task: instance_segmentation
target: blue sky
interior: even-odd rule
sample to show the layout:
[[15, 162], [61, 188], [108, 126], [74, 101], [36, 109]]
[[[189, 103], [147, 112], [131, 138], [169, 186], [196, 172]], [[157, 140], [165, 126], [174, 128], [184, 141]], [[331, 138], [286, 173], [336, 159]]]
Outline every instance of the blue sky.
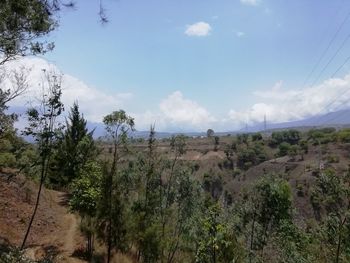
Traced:
[[[317, 114], [331, 99], [342, 91], [349, 70], [346, 65], [336, 75], [338, 82], [329, 82], [332, 74], [350, 53], [350, 40], [340, 51], [315, 84], [311, 85], [324, 65], [349, 33], [350, 19], [339, 33], [321, 64], [304, 86], [304, 81], [344, 19], [350, 10], [350, 3], [346, 0], [163, 0], [103, 0], [110, 22], [102, 26], [98, 21], [98, 0], [85, 1], [78, 0], [76, 10], [62, 11], [59, 28], [49, 36], [56, 46], [54, 51], [44, 56], [45, 60], [57, 66], [62, 72], [82, 81], [86, 85], [103, 93], [117, 96], [115, 110], [121, 108], [134, 114], [140, 129], [148, 128], [148, 122], [157, 121], [161, 130], [205, 130], [211, 126], [220, 130], [234, 130], [248, 123], [257, 122], [265, 113], [271, 122], [294, 120]], [[322, 92], [326, 94], [312, 102], [299, 98]], [[296, 102], [300, 110], [295, 114], [290, 114]], [[330, 94], [326, 93], [332, 88], [338, 92]], [[280, 106], [291, 105], [278, 112]], [[106, 107], [106, 113], [112, 109]]]

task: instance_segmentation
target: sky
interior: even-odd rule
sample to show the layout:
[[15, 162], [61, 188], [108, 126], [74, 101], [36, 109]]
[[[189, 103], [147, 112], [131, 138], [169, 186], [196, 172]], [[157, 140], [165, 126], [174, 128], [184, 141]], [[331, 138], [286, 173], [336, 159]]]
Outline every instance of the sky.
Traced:
[[209, 128], [219, 131], [232, 131], [264, 120], [265, 115], [268, 122], [280, 122], [296, 120], [349, 107], [350, 91], [350, 63], [344, 63], [350, 54], [350, 2], [346, 0], [146, 0], [103, 0], [109, 22], [101, 26], [98, 15], [99, 0], [77, 0], [75, 10], [63, 10], [60, 14], [60, 27], [47, 38], [55, 43], [55, 50], [38, 58], [31, 57], [9, 63], [8, 67], [18, 68], [21, 63], [31, 69], [30, 80], [31, 92], [13, 102], [14, 106], [26, 105], [37, 89], [42, 68], [51, 68], [64, 74], [63, 81], [63, 99], [67, 109], [76, 99], [89, 122], [101, 122], [104, 115], [121, 108], [135, 118], [137, 130], [147, 130], [154, 122], [158, 131], [205, 131]]

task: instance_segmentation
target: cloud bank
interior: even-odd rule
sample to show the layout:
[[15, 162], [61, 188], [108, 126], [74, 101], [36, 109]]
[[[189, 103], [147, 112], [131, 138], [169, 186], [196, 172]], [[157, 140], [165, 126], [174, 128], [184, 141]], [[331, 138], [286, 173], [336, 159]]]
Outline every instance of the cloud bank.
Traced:
[[248, 109], [243, 111], [236, 111], [232, 108], [229, 112], [229, 118], [239, 126], [245, 123], [252, 124], [262, 122], [265, 114], [269, 122], [273, 123], [299, 120], [313, 116], [325, 114], [331, 112], [349, 108], [350, 106], [350, 73], [342, 78], [333, 78], [325, 81], [319, 85], [302, 89], [290, 89], [292, 90], [283, 89], [283, 85], [282, 81], [277, 82], [271, 89], [255, 91], [254, 95], [259, 98], [260, 102], [253, 105]]
[[[192, 98], [187, 98], [180, 90], [176, 90], [159, 101], [158, 106], [154, 111], [147, 109], [147, 103], [144, 112], [138, 112], [128, 111], [129, 114], [135, 118], [136, 128], [140, 130], [148, 130], [151, 124], [155, 124], [158, 131], [204, 131], [211, 127], [217, 131], [230, 131], [240, 129], [247, 124], [252, 125], [260, 123], [264, 120], [265, 115], [269, 123], [274, 123], [298, 120], [348, 108], [350, 107], [350, 73], [343, 77], [329, 79], [316, 86], [299, 89], [284, 89], [282, 81], [279, 81], [269, 89], [263, 90], [257, 90], [251, 95], [256, 97], [258, 102], [243, 110], [238, 110], [228, 107], [226, 116], [217, 117], [202, 105]], [[102, 90], [88, 85], [82, 81], [68, 74], [62, 74], [62, 100], [65, 105], [67, 114], [69, 108], [77, 99], [81, 111], [89, 122], [101, 123], [104, 116], [115, 110], [123, 108], [133, 99], [134, 95], [130, 93], [106, 92]], [[6, 64], [7, 70], [24, 68], [28, 71], [27, 81], [29, 88], [25, 94], [12, 101], [10, 107], [26, 109], [31, 103], [35, 105], [41, 92], [41, 84], [44, 78], [43, 71], [61, 73], [56, 66], [40, 58], [24, 58]], [[2, 82], [1, 88], [6, 88], [7, 82]]]
[[123, 107], [128, 100], [134, 96], [130, 93], [120, 93], [108, 94], [99, 89], [89, 86], [82, 81], [68, 74], [64, 74], [54, 65], [42, 59], [38, 58], [27, 57], [16, 61], [12, 61], [6, 64], [6, 70], [10, 72], [15, 69], [22, 68], [27, 72], [27, 78], [28, 90], [21, 96], [12, 101], [10, 105], [18, 107], [27, 107], [31, 105], [35, 105], [42, 94], [42, 84], [44, 83], [45, 75], [43, 71], [44, 70], [48, 73], [53, 73], [57, 75], [62, 75], [62, 102], [64, 103], [66, 110], [76, 101], [78, 101], [80, 108], [80, 110], [89, 121], [94, 122], [101, 122], [103, 117], [104, 116], [112, 111]]

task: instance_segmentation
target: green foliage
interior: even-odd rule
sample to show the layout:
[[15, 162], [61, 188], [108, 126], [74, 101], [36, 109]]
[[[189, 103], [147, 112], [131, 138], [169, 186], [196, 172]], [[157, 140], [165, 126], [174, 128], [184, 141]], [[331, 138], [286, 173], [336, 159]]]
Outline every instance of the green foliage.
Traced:
[[245, 134], [247, 133], [243, 134], [237, 134], [236, 139], [237, 137], [237, 142], [238, 144], [242, 144], [243, 143], [247, 145], [248, 144], [249, 134]]
[[247, 253], [250, 262], [259, 259], [259, 255], [258, 251], [263, 251], [265, 246], [269, 245], [275, 234], [277, 234], [282, 224], [286, 222], [292, 222], [292, 196], [290, 187], [287, 181], [274, 175], [265, 175], [260, 179], [258, 180], [250, 190], [250, 191], [243, 195], [243, 199], [236, 203], [234, 207], [235, 212], [238, 216], [236, 222], [234, 222], [235, 227], [243, 236], [247, 245]]
[[337, 135], [338, 139], [342, 142], [345, 143], [349, 143], [350, 141], [350, 129], [344, 129], [340, 131], [339, 131]]
[[23, 250], [39, 205], [42, 187], [47, 177], [48, 171], [51, 166], [51, 157], [55, 147], [58, 138], [61, 133], [62, 125], [56, 120], [61, 114], [64, 109], [61, 99], [61, 79], [59, 76], [46, 74], [46, 81], [45, 92], [42, 96], [42, 99], [38, 108], [33, 107], [27, 110], [28, 122], [28, 126], [23, 134], [33, 136], [37, 145], [38, 154], [39, 158], [38, 162], [40, 169], [40, 183], [35, 206], [33, 213], [31, 218], [24, 238], [21, 247]]
[[16, 160], [15, 156], [11, 153], [0, 153], [0, 168], [5, 167], [9, 167], [14, 168], [16, 165]]
[[180, 156], [184, 154], [185, 154], [186, 150], [186, 137], [183, 135], [178, 135], [176, 136], [172, 136], [170, 142], [170, 146], [171, 150], [175, 153], [175, 156]]
[[99, 212], [97, 217], [100, 223], [98, 227], [99, 229], [99, 237], [107, 243], [107, 260], [110, 261], [112, 248], [123, 251], [127, 250], [127, 225], [127, 210], [129, 185], [128, 184], [128, 178], [122, 171], [119, 166], [121, 165], [121, 158], [126, 149], [127, 151], [128, 137], [128, 133], [134, 130], [134, 119], [126, 114], [124, 110], [118, 110], [120, 111], [115, 111], [103, 118], [104, 124], [109, 137], [112, 141], [113, 145], [112, 154], [112, 161], [104, 165], [102, 181], [102, 194], [99, 203]]
[[97, 150], [93, 138], [93, 131], [88, 133], [87, 122], [80, 113], [78, 104], [74, 103], [66, 123], [66, 128], [60, 141], [59, 140], [58, 148], [54, 156], [54, 166], [53, 171], [49, 176], [50, 183], [59, 186], [67, 186], [76, 178], [77, 178], [81, 168], [89, 161], [94, 159], [97, 155]]
[[[15, 114], [8, 114], [7, 111], [9, 107], [7, 105], [9, 101], [13, 99], [13, 97], [10, 89], [6, 90], [4, 90], [0, 87], [0, 139], [5, 136], [3, 135], [14, 130], [13, 125], [15, 121], [16, 121], [18, 116]], [[0, 85], [1, 87], [1, 79], [1, 75], [0, 78]]]
[[258, 141], [263, 140], [262, 134], [260, 133], [253, 133], [252, 136], [252, 141]]
[[278, 259], [277, 258], [276, 262], [299, 263], [313, 262], [311, 254], [309, 250], [307, 249], [310, 241], [310, 236], [303, 232], [305, 231], [294, 224], [289, 220], [280, 221], [280, 225], [277, 231], [273, 241], [275, 245]]
[[3, 56], [0, 61], [0, 65], [12, 58], [18, 55], [37, 54], [41, 54], [53, 48], [53, 43], [46, 43], [43, 37], [53, 30], [57, 25], [57, 18], [55, 14], [59, 10], [60, 2], [56, 0], [47, 1], [35, 0], [2, 0], [0, 7], [0, 52]]
[[335, 128], [324, 128], [320, 129], [313, 129], [311, 130], [307, 133], [308, 139], [309, 140], [315, 145], [322, 144], [326, 144], [330, 142], [335, 142], [336, 140], [336, 132]]
[[262, 145], [258, 143], [257, 143], [253, 145], [239, 151], [238, 150], [237, 159], [237, 165], [239, 168], [247, 170], [248, 169], [253, 165], [254, 165], [258, 164], [267, 160], [267, 156], [264, 150]]
[[277, 154], [277, 156], [281, 156], [279, 157], [286, 156], [291, 150], [291, 146], [290, 144], [286, 142], [281, 142], [283, 143], [279, 144], [278, 148], [279, 150]]
[[6, 251], [2, 251], [2, 249], [0, 249], [0, 262], [3, 263], [15, 263], [13, 262], [20, 263], [53, 263], [54, 261], [54, 256], [52, 255], [48, 255], [44, 258], [42, 260], [34, 261], [30, 259], [25, 256], [23, 251], [19, 250], [20, 249], [13, 247], [9, 247], [11, 248], [6, 249]]
[[222, 212], [221, 208], [218, 204], [214, 204], [209, 206], [206, 210], [200, 223], [200, 228], [197, 242], [198, 242], [196, 254], [196, 262], [204, 263], [221, 262], [235, 262], [238, 257], [236, 254], [237, 240], [233, 233], [229, 228], [228, 224], [221, 218]]
[[[294, 160], [296, 156], [300, 154], [301, 150], [299, 145], [291, 145], [288, 151], [288, 156], [289, 156]], [[280, 146], [281, 148], [281, 145]]]
[[291, 218], [291, 210], [292, 200], [291, 189], [289, 183], [285, 180], [272, 175], [268, 175], [260, 179], [254, 188], [254, 191], [258, 196], [259, 201], [261, 202], [259, 206], [260, 211], [259, 220], [263, 225], [267, 226], [271, 222], [277, 226], [281, 220], [287, 220]]
[[[133, 238], [135, 240], [139, 250], [140, 255], [143, 259], [144, 262], [154, 262], [161, 257], [161, 232], [160, 215], [162, 203], [159, 199], [162, 193], [160, 177], [160, 162], [159, 157], [156, 151], [156, 142], [154, 128], [151, 127], [150, 135], [148, 141], [148, 151], [146, 156], [142, 155], [138, 156], [135, 171], [134, 184], [137, 190], [136, 198], [132, 202], [131, 210], [133, 221], [132, 227], [134, 235]], [[173, 148], [182, 151], [182, 139], [178, 140], [173, 136], [171, 144]]]
[[315, 209], [323, 207], [326, 211], [331, 212], [335, 212], [340, 210], [344, 206], [344, 202], [348, 194], [347, 189], [341, 177], [337, 176], [332, 170], [326, 170], [325, 172], [321, 173], [320, 177], [316, 181], [315, 187], [313, 188], [311, 196], [311, 201]]
[[271, 138], [270, 145], [272, 146], [276, 146], [284, 142], [288, 143], [292, 145], [297, 144], [301, 138], [301, 134], [299, 131], [291, 129], [292, 130], [287, 130], [283, 131], [273, 132]]
[[134, 130], [134, 120], [132, 117], [128, 116], [124, 110], [119, 110], [107, 115], [103, 118], [103, 122], [105, 125], [106, 130], [108, 134], [113, 140], [113, 141], [118, 143], [119, 144], [123, 143], [127, 143], [127, 140], [128, 132]]
[[101, 193], [102, 189], [101, 185], [102, 179], [102, 169], [97, 163], [93, 162], [89, 162], [80, 170], [79, 177], [75, 178], [72, 183], [72, 189], [71, 197], [69, 201], [69, 206], [71, 211], [78, 212], [81, 217], [80, 228], [82, 232], [87, 238], [87, 252], [89, 256], [92, 256], [93, 248], [93, 239], [97, 225], [96, 219], [98, 202], [101, 198]]
[[96, 163], [90, 162], [85, 165], [82, 169], [80, 173], [78, 178], [74, 179], [72, 183], [72, 190], [71, 197], [69, 203], [70, 209], [79, 213], [82, 217], [87, 216], [92, 217], [96, 215], [97, 205], [98, 200], [100, 199], [101, 193], [102, 170], [100, 166]]
[[332, 259], [336, 262], [347, 262], [350, 257], [350, 245], [347, 238], [350, 232], [349, 223], [350, 218], [349, 203], [350, 193], [347, 185], [342, 177], [335, 174], [335, 172], [331, 170], [327, 170], [320, 175], [320, 176], [317, 180], [311, 195], [311, 200], [315, 213], [316, 218], [320, 221], [320, 227], [315, 233], [317, 239], [320, 243], [319, 246], [323, 247], [326, 251], [324, 260]]

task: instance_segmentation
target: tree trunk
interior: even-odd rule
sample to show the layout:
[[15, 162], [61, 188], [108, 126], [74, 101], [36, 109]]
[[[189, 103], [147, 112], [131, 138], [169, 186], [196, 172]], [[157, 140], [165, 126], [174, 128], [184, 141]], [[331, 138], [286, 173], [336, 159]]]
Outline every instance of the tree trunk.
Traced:
[[26, 233], [21, 246], [21, 250], [25, 249], [24, 248], [28, 237], [37, 211], [40, 200], [41, 192], [42, 188], [45, 178], [45, 173], [46, 169], [45, 164], [45, 160], [44, 161], [43, 159], [42, 166], [41, 176], [39, 189], [37, 194], [36, 203], [30, 220]]

